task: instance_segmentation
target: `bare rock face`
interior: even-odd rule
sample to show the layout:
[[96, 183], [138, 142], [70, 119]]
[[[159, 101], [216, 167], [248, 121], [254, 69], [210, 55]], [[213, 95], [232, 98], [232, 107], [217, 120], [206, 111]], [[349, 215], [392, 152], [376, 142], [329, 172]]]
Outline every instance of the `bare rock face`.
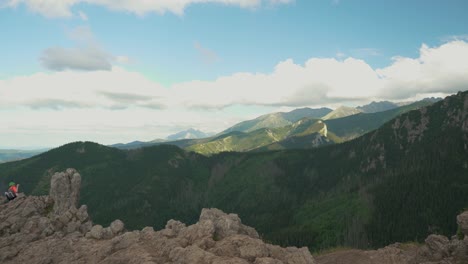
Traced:
[[53, 210], [56, 215], [60, 215], [72, 208], [76, 208], [78, 205], [79, 197], [81, 182], [81, 176], [76, 170], [72, 169], [68, 169], [64, 172], [55, 173], [52, 177], [51, 181], [50, 196], [54, 201], [54, 206]]
[[227, 214], [217, 209], [203, 209], [198, 222], [190, 227], [176, 220], [169, 220], [164, 230], [156, 231], [151, 227], [147, 227], [140, 231], [126, 232], [124, 223], [117, 219], [107, 227], [92, 224], [85, 205], [77, 209], [81, 177], [73, 168], [56, 174], [52, 178], [50, 196], [18, 198], [0, 206], [0, 264], [16, 263], [77, 263], [134, 263], [155, 264], [159, 263], [196, 264], [315, 264], [314, 260], [307, 248], [284, 248], [264, 243], [253, 228], [244, 225], [236, 214]]
[[441, 260], [446, 257], [449, 256], [449, 240], [447, 237], [439, 235], [431, 235], [426, 238], [425, 242], [425, 246], [428, 248], [429, 258], [433, 260]]
[[466, 211], [457, 216], [457, 223], [462, 233], [466, 236], [468, 236], [468, 211]]
[[214, 234], [215, 238], [220, 240], [228, 236], [235, 234], [242, 234], [257, 238], [259, 237], [258, 233], [252, 228], [241, 224], [241, 221], [237, 214], [226, 214], [220, 210], [216, 209], [202, 209], [199, 221], [201, 222], [211, 222], [214, 226]]

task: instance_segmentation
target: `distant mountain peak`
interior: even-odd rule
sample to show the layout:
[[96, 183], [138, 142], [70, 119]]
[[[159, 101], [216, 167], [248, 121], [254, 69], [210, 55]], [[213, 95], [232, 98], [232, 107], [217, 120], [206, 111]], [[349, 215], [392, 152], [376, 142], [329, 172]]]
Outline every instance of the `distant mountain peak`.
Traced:
[[258, 129], [265, 128], [276, 128], [285, 126], [290, 125], [304, 118], [313, 118], [318, 119], [333, 111], [330, 109], [325, 107], [314, 109], [305, 107], [301, 108], [295, 109], [289, 112], [277, 112], [263, 115], [251, 120], [244, 121], [237, 124], [229, 128], [221, 133], [228, 133], [233, 131], [250, 132]]
[[195, 139], [208, 137], [209, 135], [199, 130], [193, 128], [189, 128], [189, 129], [170, 135], [165, 139], [170, 140], [190, 139]]
[[366, 105], [360, 106], [356, 108], [358, 109], [365, 113], [373, 113], [385, 111], [393, 109], [398, 107], [399, 105], [395, 103], [388, 101], [372, 101], [372, 102]]
[[322, 119], [327, 120], [345, 117], [357, 114], [362, 112], [363, 111], [356, 108], [345, 106], [341, 106], [324, 116]]

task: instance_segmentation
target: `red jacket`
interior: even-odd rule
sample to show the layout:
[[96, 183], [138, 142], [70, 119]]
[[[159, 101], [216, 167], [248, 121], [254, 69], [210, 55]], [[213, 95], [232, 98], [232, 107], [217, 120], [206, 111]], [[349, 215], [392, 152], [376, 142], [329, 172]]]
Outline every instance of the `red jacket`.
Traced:
[[14, 185], [10, 187], [9, 190], [14, 192], [16, 194], [18, 191], [18, 189], [16, 185]]

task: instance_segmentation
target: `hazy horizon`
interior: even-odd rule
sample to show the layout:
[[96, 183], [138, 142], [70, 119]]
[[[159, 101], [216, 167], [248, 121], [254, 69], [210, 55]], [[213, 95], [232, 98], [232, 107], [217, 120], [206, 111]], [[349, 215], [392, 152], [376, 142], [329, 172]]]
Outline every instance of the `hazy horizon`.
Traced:
[[129, 0], [114, 2], [72, 0], [64, 2], [51, 0], [37, 1], [0, 0], [0, 29], [2, 33], [0, 77], [0, 149], [31, 149], [55, 147], [74, 141], [90, 141], [107, 144], [154, 140], [190, 128], [211, 132], [219, 132], [239, 122], [265, 114], [305, 107], [313, 108], [363, 105], [375, 101], [412, 101], [434, 96], [442, 97], [468, 89], [468, 22], [466, 1], [434, 1], [429, 5], [419, 1], [366, 1], [326, 0], [321, 1], [293, 0], [211, 0], [201, 1], [187, 0], [182, 2]]

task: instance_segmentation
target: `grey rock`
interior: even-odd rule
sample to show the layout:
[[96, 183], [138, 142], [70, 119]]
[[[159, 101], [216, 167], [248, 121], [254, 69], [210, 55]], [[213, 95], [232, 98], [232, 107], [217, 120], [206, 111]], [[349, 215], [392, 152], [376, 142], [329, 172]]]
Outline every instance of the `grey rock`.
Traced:
[[77, 211], [76, 214], [76, 218], [77, 216], [78, 220], [82, 222], [82, 223], [89, 219], [89, 216], [87, 211], [87, 207], [86, 205], [82, 205]]
[[103, 236], [104, 231], [102, 226], [100, 225], [94, 225], [89, 232], [91, 237], [95, 239], [101, 239]]
[[457, 223], [462, 233], [466, 236], [468, 236], [468, 211], [466, 211], [457, 216]]
[[103, 228], [102, 233], [102, 239], [110, 239], [114, 237], [114, 235], [110, 227], [105, 227], [107, 228]]
[[90, 221], [88, 221], [80, 225], [79, 230], [82, 234], [86, 234], [88, 232], [92, 229], [92, 222]]
[[237, 214], [227, 214], [218, 209], [202, 209], [202, 211], [199, 220], [200, 223], [211, 221], [214, 225], [215, 230], [214, 237], [215, 240], [220, 240], [228, 236], [236, 234], [244, 234], [254, 238], [259, 238], [258, 234], [253, 228], [242, 225], [241, 221]]
[[282, 261], [275, 259], [267, 257], [268, 258], [257, 258], [254, 263], [255, 264], [285, 264]]
[[73, 169], [68, 169], [64, 172], [55, 173], [52, 177], [51, 182], [50, 196], [54, 201], [54, 205], [53, 210], [55, 215], [61, 215], [67, 211], [71, 208], [76, 208], [78, 204], [79, 198], [79, 194], [81, 182], [81, 175], [77, 173], [77, 171]]
[[425, 243], [426, 245], [429, 249], [434, 260], [440, 260], [449, 255], [449, 241], [447, 237], [439, 235], [431, 235], [426, 238]]
[[80, 223], [79, 222], [75, 222], [73, 221], [68, 223], [65, 229], [65, 232], [68, 234], [73, 233], [77, 231], [79, 231], [80, 227]]
[[124, 231], [124, 224], [121, 220], [117, 219], [110, 224], [110, 228], [113, 234], [115, 235], [119, 234]]

